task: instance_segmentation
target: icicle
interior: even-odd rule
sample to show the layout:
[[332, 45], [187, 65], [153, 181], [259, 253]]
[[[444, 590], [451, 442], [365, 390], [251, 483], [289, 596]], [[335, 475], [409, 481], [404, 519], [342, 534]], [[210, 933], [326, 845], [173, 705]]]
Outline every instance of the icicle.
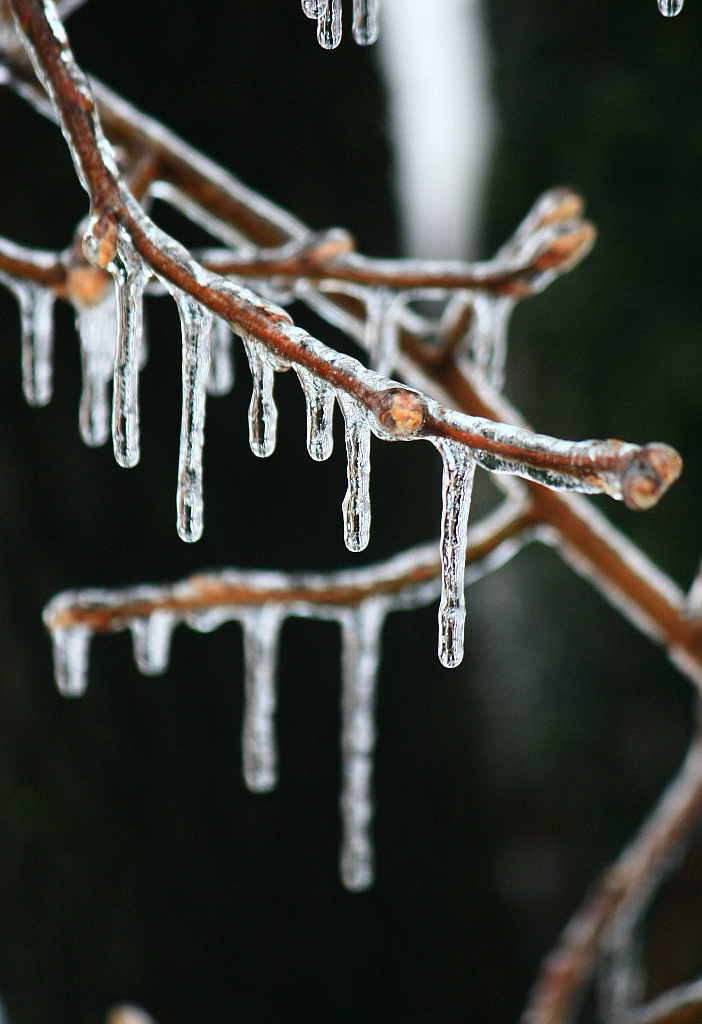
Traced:
[[215, 318], [210, 334], [210, 363], [207, 390], [210, 395], [221, 396], [228, 394], [232, 389], [235, 379], [235, 372], [233, 352], [233, 334], [228, 324], [220, 318]]
[[344, 540], [348, 549], [355, 552], [364, 550], [369, 541], [371, 515], [369, 493], [370, 463], [370, 426], [365, 408], [354, 399], [339, 390], [337, 396], [345, 419], [345, 437], [347, 456], [347, 468], [348, 488], [342, 505], [344, 516]]
[[276, 672], [278, 640], [283, 620], [283, 610], [274, 606], [263, 606], [246, 612], [242, 620], [244, 646], [245, 680], [245, 702], [242, 731], [243, 772], [246, 784], [252, 792], [266, 792], [272, 790], [277, 782], [277, 753], [273, 721], [276, 704], [275, 676]]
[[456, 667], [463, 659], [465, 607], [464, 591], [465, 557], [468, 519], [475, 463], [472, 453], [464, 446], [446, 439], [434, 439], [434, 443], [442, 455], [443, 463], [442, 495], [443, 501], [441, 536], [442, 590], [439, 610], [439, 658], [444, 667]]
[[89, 446], [100, 446], [107, 441], [110, 431], [110, 422], [108, 390], [114, 375], [117, 317], [114, 290], [108, 289], [103, 300], [98, 305], [79, 307], [76, 318], [76, 327], [80, 338], [83, 385], [80, 403], [79, 421], [82, 440]]
[[314, 461], [323, 461], [329, 458], [333, 450], [333, 426], [334, 392], [332, 387], [312, 374], [298, 364], [295, 368], [305, 396], [307, 421], [307, 450]]
[[341, 40], [341, 0], [317, 0], [317, 17], [318, 21], [317, 36], [319, 44], [326, 49], [332, 49], [337, 47]]
[[391, 375], [397, 359], [398, 347], [397, 325], [394, 315], [395, 296], [386, 289], [376, 289], [366, 295], [366, 319], [364, 337], [364, 344], [370, 355], [370, 364], [372, 369], [385, 376]]
[[172, 614], [162, 611], [154, 611], [146, 618], [133, 620], [130, 624], [135, 662], [140, 672], [149, 676], [162, 674], [168, 667], [172, 634], [177, 621]]
[[143, 292], [150, 273], [126, 233], [120, 227], [116, 254], [110, 266], [115, 282], [118, 327], [115, 360], [113, 400], [112, 429], [115, 458], [119, 465], [128, 468], [136, 465], [140, 457], [139, 434], [138, 381], [142, 325]]
[[276, 443], [277, 411], [273, 397], [274, 368], [263, 345], [251, 339], [243, 339], [252, 375], [252, 394], [249, 410], [249, 437], [251, 450], [258, 458], [268, 457], [274, 452]]
[[26, 400], [31, 406], [45, 406], [51, 399], [53, 388], [53, 311], [55, 296], [52, 290], [27, 282], [15, 288], [20, 307], [21, 317], [23, 389]]
[[658, 0], [658, 8], [661, 14], [666, 17], [673, 17], [679, 14], [682, 9], [685, 0]]
[[86, 625], [73, 625], [75, 626], [54, 628], [51, 632], [53, 646], [55, 681], [60, 694], [69, 697], [82, 696], [87, 688], [89, 646], [92, 634], [91, 630]]
[[209, 367], [210, 333], [213, 321], [212, 313], [185, 292], [173, 289], [181, 321], [182, 335], [182, 412], [177, 493], [177, 527], [179, 536], [186, 542], [195, 542], [200, 538], [203, 528], [203, 499], [202, 466], [206, 404], [206, 388]]
[[473, 318], [468, 334], [469, 356], [491, 386], [500, 390], [504, 382], [504, 369], [507, 347], [507, 333], [508, 321], [515, 304], [514, 298], [502, 296], [496, 297], [479, 293], [475, 295], [473, 306]]
[[377, 5], [376, 0], [353, 0], [353, 36], [358, 45], [370, 45], [376, 40], [378, 35], [377, 14]]
[[371, 790], [372, 756], [375, 743], [374, 711], [376, 682], [380, 657], [380, 639], [388, 608], [385, 602], [373, 599], [362, 604], [342, 620], [342, 790], [340, 799], [343, 827], [343, 835], [340, 859], [340, 870], [343, 883], [350, 891], [366, 890], [373, 882], [373, 850], [369, 829], [373, 814]]

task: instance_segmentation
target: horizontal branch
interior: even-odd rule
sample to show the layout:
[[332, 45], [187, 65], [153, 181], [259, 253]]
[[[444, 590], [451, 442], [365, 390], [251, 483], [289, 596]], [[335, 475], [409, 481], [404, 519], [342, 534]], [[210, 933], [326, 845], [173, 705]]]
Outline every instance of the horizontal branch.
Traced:
[[697, 1024], [702, 1018], [702, 978], [671, 989], [645, 1004], [636, 1008], [622, 1020], [615, 1024]]
[[[49, 631], [83, 625], [96, 634], [122, 629], [137, 619], [145, 619], [158, 612], [166, 612], [183, 622], [190, 615], [217, 609], [250, 608], [272, 603], [292, 610], [288, 614], [303, 614], [307, 618], [328, 617], [331, 610], [355, 607], [371, 598], [389, 598], [389, 608], [424, 604], [434, 600], [438, 591], [441, 568], [438, 540], [409, 550], [378, 564], [334, 573], [287, 573], [232, 569], [194, 576], [173, 585], [110, 591], [83, 590], [57, 595], [45, 609], [44, 620]], [[477, 579], [501, 565], [534, 537], [529, 509], [508, 500], [493, 513], [469, 529], [466, 551], [467, 581]]]

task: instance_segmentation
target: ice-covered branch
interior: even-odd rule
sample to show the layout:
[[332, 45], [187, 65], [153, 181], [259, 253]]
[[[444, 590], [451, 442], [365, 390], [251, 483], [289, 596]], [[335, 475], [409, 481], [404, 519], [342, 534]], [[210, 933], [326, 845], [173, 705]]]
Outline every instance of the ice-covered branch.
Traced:
[[[546, 959], [538, 976], [521, 1024], [563, 1024], [570, 1019], [601, 951], [604, 937], [618, 911], [655, 877], [664, 862], [685, 838], [698, 819], [702, 808], [702, 734], [698, 731], [678, 775], [665, 791], [657, 807], [644, 824], [638, 835], [610, 868], [606, 869], [590, 895], [566, 927], [556, 948]], [[650, 1020], [643, 1010], [642, 1022], [635, 1016], [636, 1024], [650, 1024], [659, 1019], [654, 1015]], [[660, 1019], [682, 1022], [691, 1018], [683, 1016], [667, 1018], [664, 1011]]]

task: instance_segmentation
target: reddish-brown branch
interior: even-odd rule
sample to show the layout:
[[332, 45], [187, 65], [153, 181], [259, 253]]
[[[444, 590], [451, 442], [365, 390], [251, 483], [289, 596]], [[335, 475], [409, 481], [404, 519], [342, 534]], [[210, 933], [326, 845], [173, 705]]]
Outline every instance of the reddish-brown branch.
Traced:
[[545, 961], [522, 1019], [522, 1024], [562, 1024], [569, 1020], [595, 964], [603, 938], [611, 921], [624, 902], [640, 889], [684, 839], [699, 817], [702, 806], [702, 733], [698, 731], [679, 774], [664, 793], [657, 807], [647, 820], [637, 837], [612, 866], [605, 871], [589, 897], [568, 924], [557, 947]]

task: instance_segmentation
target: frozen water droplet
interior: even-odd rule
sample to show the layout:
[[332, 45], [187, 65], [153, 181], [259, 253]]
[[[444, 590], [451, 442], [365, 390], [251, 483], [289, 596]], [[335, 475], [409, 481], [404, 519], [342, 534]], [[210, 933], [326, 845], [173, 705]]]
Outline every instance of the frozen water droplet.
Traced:
[[82, 696], [87, 688], [89, 646], [92, 634], [90, 628], [84, 625], [56, 628], [51, 631], [53, 650], [55, 679], [58, 690], [63, 695], [69, 697]]
[[207, 389], [208, 393], [214, 396], [222, 396], [228, 394], [232, 389], [235, 379], [235, 372], [233, 348], [233, 333], [227, 322], [219, 318], [215, 318], [210, 335], [210, 362]]
[[439, 610], [439, 659], [445, 667], [456, 667], [463, 658], [465, 608], [464, 586], [467, 528], [475, 463], [469, 448], [441, 437], [433, 441], [443, 457], [442, 497], [443, 501], [441, 537], [442, 589]]
[[177, 527], [179, 536], [186, 542], [195, 542], [200, 538], [203, 528], [203, 470], [202, 463], [206, 406], [206, 389], [209, 366], [210, 338], [213, 316], [209, 310], [184, 292], [173, 289], [180, 316], [182, 332], [182, 412], [177, 493]]
[[142, 328], [143, 293], [149, 276], [149, 272], [125, 231], [120, 227], [116, 254], [109, 268], [114, 278], [117, 309], [117, 336], [114, 377], [112, 426], [114, 452], [117, 463], [126, 468], [136, 465], [140, 458], [139, 437], [138, 377]]
[[328, 383], [318, 378], [297, 364], [295, 368], [306, 399], [307, 431], [307, 450], [314, 461], [323, 461], [329, 458], [333, 450], [333, 428], [334, 390]]
[[76, 326], [80, 340], [83, 384], [80, 403], [79, 422], [82, 439], [89, 446], [100, 446], [107, 441], [110, 431], [110, 418], [108, 396], [109, 387], [114, 375], [117, 326], [117, 314], [114, 289], [107, 289], [104, 299], [98, 305], [79, 308], [76, 317]]
[[302, 0], [302, 10], [307, 17], [313, 19], [317, 19], [318, 16], [319, 0]]
[[353, 0], [353, 36], [358, 45], [370, 45], [376, 40], [378, 35], [377, 14], [377, 0]]
[[318, 21], [317, 36], [319, 44], [326, 49], [332, 49], [337, 47], [341, 40], [341, 0], [317, 0], [317, 17]]
[[355, 552], [363, 551], [369, 542], [371, 516], [369, 492], [370, 466], [370, 426], [366, 410], [361, 404], [343, 392], [338, 391], [337, 396], [345, 419], [345, 437], [347, 456], [347, 470], [348, 488], [342, 505], [344, 516], [344, 540], [348, 549]]
[[135, 663], [140, 672], [146, 675], [159, 675], [166, 671], [169, 662], [172, 634], [176, 623], [173, 615], [167, 612], [154, 611], [146, 619], [135, 619], [130, 625]]
[[252, 375], [252, 394], [249, 410], [249, 437], [251, 450], [258, 458], [268, 457], [274, 452], [276, 443], [277, 410], [273, 397], [274, 368], [263, 345], [251, 339], [243, 339]]
[[395, 296], [385, 289], [377, 289], [368, 293], [366, 299], [366, 315], [364, 343], [370, 357], [370, 366], [377, 372], [386, 376], [391, 375], [397, 359], [399, 338], [395, 316]]
[[658, 0], [658, 8], [661, 14], [666, 17], [673, 17], [679, 14], [682, 9], [685, 0]]
[[267, 792], [273, 789], [277, 782], [277, 747], [274, 732], [274, 715], [276, 704], [276, 672], [279, 635], [283, 620], [283, 612], [279, 607], [263, 606], [257, 609], [247, 611], [242, 620], [244, 647], [245, 689], [245, 703], [242, 732], [243, 772], [247, 787], [254, 792]]
[[388, 608], [386, 603], [373, 599], [362, 604], [342, 620], [342, 789], [340, 799], [343, 828], [340, 868], [343, 883], [350, 890], [363, 891], [372, 884], [374, 875], [372, 842], [369, 829], [373, 814], [371, 787], [375, 733], [374, 717], [376, 684], [380, 655], [380, 638]]

